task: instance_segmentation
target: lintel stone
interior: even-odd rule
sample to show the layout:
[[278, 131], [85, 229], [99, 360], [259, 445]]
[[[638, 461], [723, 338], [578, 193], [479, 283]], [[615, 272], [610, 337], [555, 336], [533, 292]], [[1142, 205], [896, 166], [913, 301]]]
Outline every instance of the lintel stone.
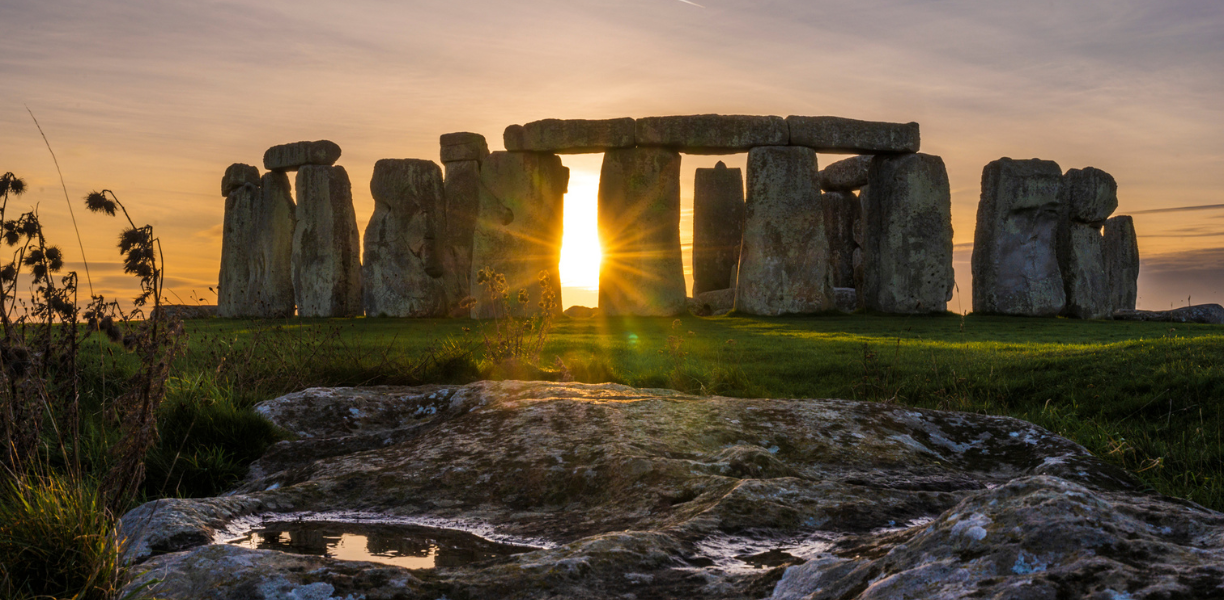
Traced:
[[521, 126], [513, 125], [507, 128], [504, 138], [507, 151], [535, 151], [561, 154], [596, 153], [615, 148], [633, 147], [635, 143], [635, 122], [631, 117], [599, 120], [571, 119], [547, 119], [531, 122]]
[[914, 153], [920, 150], [919, 123], [902, 123], [875, 122], [828, 116], [788, 116], [786, 120], [791, 145], [810, 147], [820, 153], [841, 154], [869, 154]]
[[777, 116], [762, 116], [705, 114], [698, 115], [651, 117], [637, 119], [635, 137], [637, 146], [660, 146], [691, 154], [730, 154], [744, 152], [754, 147], [787, 145], [789, 138], [786, 121]]

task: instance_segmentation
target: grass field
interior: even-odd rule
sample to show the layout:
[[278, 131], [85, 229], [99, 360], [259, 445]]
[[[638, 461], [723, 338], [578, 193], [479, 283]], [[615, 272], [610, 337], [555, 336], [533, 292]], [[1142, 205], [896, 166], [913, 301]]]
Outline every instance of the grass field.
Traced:
[[[801, 318], [699, 317], [558, 320], [539, 363], [552, 372], [563, 367], [577, 380], [672, 388], [734, 396], [848, 398], [1021, 417], [1071, 438], [1105, 459], [1126, 466], [1158, 491], [1224, 511], [1224, 326], [993, 317], [834, 315]], [[358, 319], [257, 322], [213, 319], [188, 322], [189, 352], [177, 365], [161, 423], [163, 441], [150, 460], [148, 495], [201, 495], [217, 493], [240, 477], [246, 464], [279, 436], [248, 409], [257, 401], [308, 386], [435, 382], [462, 383], [487, 377], [521, 376], [481, 363], [481, 324], [465, 320]]]

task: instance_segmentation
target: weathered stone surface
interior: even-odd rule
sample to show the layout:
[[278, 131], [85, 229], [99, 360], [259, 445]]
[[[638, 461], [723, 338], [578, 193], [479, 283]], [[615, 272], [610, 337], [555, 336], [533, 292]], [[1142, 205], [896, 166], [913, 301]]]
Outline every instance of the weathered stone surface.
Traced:
[[789, 139], [787, 125], [781, 117], [772, 116], [722, 115], [707, 114], [697, 115], [637, 118], [635, 141], [638, 146], [663, 146], [687, 153], [702, 154], [729, 154], [742, 152], [754, 147], [787, 145]]
[[1071, 221], [1093, 224], [1099, 224], [1107, 219], [1116, 209], [1118, 204], [1117, 191], [1117, 183], [1109, 173], [1092, 167], [1081, 169], [1071, 169], [1064, 175], [1061, 192], [1064, 196], [1063, 203]]
[[680, 154], [661, 148], [610, 149], [603, 157], [598, 193], [598, 217], [602, 250], [599, 283], [599, 308], [606, 315], [672, 316], [685, 311], [686, 292], [679, 236], [680, 202]]
[[482, 135], [468, 132], [459, 132], [440, 135], [440, 159], [444, 163], [463, 161], [482, 161], [488, 156], [489, 152], [486, 140]]
[[829, 268], [830, 247], [826, 234], [818, 184], [816, 158], [812, 150], [800, 147], [774, 146], [753, 149], [749, 152], [747, 182], [747, 209], [736, 291], [735, 310], [756, 315], [808, 314], [834, 309], [831, 274]]
[[902, 314], [943, 313], [953, 293], [954, 279], [950, 189], [946, 169], [940, 157], [923, 154], [908, 154], [895, 156], [877, 156], [870, 169], [870, 189], [864, 209], [863, 282], [863, 301], [866, 309], [887, 313]]
[[845, 159], [832, 163], [819, 172], [821, 188], [826, 191], [840, 191], [845, 192], [858, 190], [867, 184], [869, 168], [873, 157], [872, 155], [863, 155]]
[[834, 292], [835, 306], [837, 310], [848, 313], [853, 312], [858, 308], [858, 296], [856, 288], [835, 287]]
[[221, 259], [218, 277], [218, 315], [224, 317], [237, 317], [250, 309], [250, 275], [251, 251], [250, 244], [254, 233], [251, 218], [260, 199], [260, 190], [257, 184], [248, 183], [231, 191], [226, 198], [223, 220]]
[[[545, 271], [550, 278], [550, 290], [556, 300], [556, 311], [560, 312], [560, 287], [559, 264], [562, 233], [563, 198], [568, 187], [569, 171], [555, 154], [520, 152], [493, 152], [481, 165], [478, 217], [474, 229], [471, 266], [472, 295], [477, 301], [470, 312], [474, 319], [492, 318], [504, 312], [477, 281], [477, 273], [486, 266], [505, 276], [510, 296], [505, 308], [517, 316], [529, 316], [538, 312], [543, 292], [539, 277]], [[520, 290], [527, 290], [528, 301], [520, 304], [516, 298]]]
[[983, 171], [981, 199], [978, 208], [972, 260], [974, 312], [1029, 316], [1056, 316], [1062, 312], [1067, 302], [1059, 265], [1057, 248], [1060, 226], [1066, 213], [1061, 193], [1062, 173], [1056, 162], [1033, 159], [1020, 161], [1004, 158], [986, 165]]
[[1130, 216], [1124, 215], [1108, 219], [1104, 226], [1104, 249], [1106, 278], [1109, 286], [1109, 305], [1114, 310], [1135, 310], [1137, 299], [1137, 281], [1140, 265], [1139, 251], [1133, 221]]
[[234, 190], [248, 184], [253, 185], [259, 185], [260, 179], [259, 169], [254, 166], [239, 163], [235, 163], [228, 167], [223, 176], [221, 188], [222, 196], [227, 196]]
[[[298, 438], [277, 444], [259, 461], [234, 495], [219, 499], [165, 500], [136, 509], [122, 520], [137, 557], [167, 551], [138, 565], [140, 577], [162, 579], [149, 592], [162, 599], [255, 597], [263, 585], [280, 586], [264, 597], [469, 598], [760, 598], [832, 598], [1091, 597], [1110, 589], [1142, 598], [1141, 590], [1161, 591], [1165, 597], [1208, 598], [1224, 591], [1224, 515], [1150, 493], [1128, 474], [1048, 431], [1016, 419], [837, 400], [731, 399], [619, 386], [533, 382], [483, 382], [461, 387], [311, 389], [262, 403], [256, 409]], [[394, 567], [208, 545], [227, 525], [267, 513], [289, 518], [304, 511], [418, 519], [483, 529], [484, 534], [535, 540], [541, 550], [481, 563], [413, 572]]]
[[297, 208], [297, 223], [293, 240], [292, 262], [293, 282], [299, 317], [336, 317], [359, 316], [363, 313], [362, 299], [363, 293], [359, 238], [348, 175], [343, 167], [307, 165], [300, 168], [296, 176]]
[[1118, 320], [1167, 322], [1184, 323], [1217, 324], [1224, 324], [1224, 307], [1218, 304], [1205, 304], [1183, 307], [1166, 311], [1129, 310], [1123, 309], [1113, 312], [1113, 319]]
[[341, 148], [333, 142], [326, 140], [312, 141], [304, 141], [270, 147], [264, 154], [264, 168], [271, 171], [294, 171], [305, 165], [316, 165], [329, 166], [334, 165], [341, 155]]
[[473, 238], [480, 205], [480, 163], [475, 161], [446, 162], [442, 206], [434, 221], [443, 281], [448, 303], [448, 310], [453, 314], [460, 312], [466, 317], [470, 311], [459, 311], [463, 299], [474, 295], [471, 283]]
[[1059, 243], [1059, 263], [1066, 299], [1062, 315], [1082, 319], [1095, 319], [1108, 318], [1112, 311], [1109, 300], [1109, 281], [1105, 270], [1104, 239], [1099, 225], [1090, 225], [1072, 221], [1064, 224]]
[[861, 205], [858, 197], [850, 192], [826, 192], [820, 196], [820, 203], [823, 213], [826, 236], [830, 246], [829, 266], [833, 287], [854, 288], [853, 253], [859, 246], [855, 239], [855, 227], [861, 225]]
[[376, 162], [370, 185], [375, 207], [363, 239], [364, 252], [362, 266], [365, 315], [373, 317], [447, 317], [449, 304], [445, 287], [437, 237], [437, 213], [443, 204], [443, 179], [441, 169], [433, 161], [414, 159], [383, 159]]
[[790, 135], [790, 144], [809, 147], [821, 153], [848, 154], [914, 153], [920, 150], [919, 123], [904, 123], [874, 122], [827, 116], [787, 116], [786, 121]]
[[690, 313], [699, 316], [711, 316], [717, 313], [734, 309], [735, 293], [734, 287], [695, 294], [694, 297], [688, 299], [688, 309]]
[[600, 120], [568, 119], [548, 119], [531, 122], [521, 126], [511, 125], [503, 136], [508, 151], [538, 151], [562, 154], [602, 152], [612, 148], [627, 148], [635, 146], [635, 123], [632, 117]]
[[745, 205], [743, 179], [740, 168], [730, 169], [721, 161], [712, 169], [700, 168], [696, 170], [693, 203], [693, 232], [692, 263], [694, 283], [693, 295], [734, 287], [733, 273], [738, 264], [743, 228]]
[[292, 241], [295, 225], [295, 207], [290, 195], [287, 175], [270, 171], [254, 184], [247, 183], [231, 192], [227, 198], [223, 233], [221, 270], [219, 275], [217, 315], [224, 317], [257, 318], [280, 318], [293, 316], [295, 307], [291, 270]]

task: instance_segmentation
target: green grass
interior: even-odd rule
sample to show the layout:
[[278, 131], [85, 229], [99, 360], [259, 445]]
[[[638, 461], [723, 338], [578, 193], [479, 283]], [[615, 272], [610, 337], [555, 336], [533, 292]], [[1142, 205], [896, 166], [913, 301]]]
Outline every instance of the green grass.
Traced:
[[[1224, 326], [987, 317], [906, 317], [875, 315], [832, 315], [800, 318], [715, 317], [647, 318], [560, 320], [543, 353], [541, 366], [552, 369], [558, 356], [577, 381], [614, 381], [642, 387], [668, 387], [734, 396], [848, 398], [1020, 417], [1073, 439], [1105, 459], [1131, 469], [1156, 490], [1224, 511]], [[254, 402], [311, 385], [409, 384], [427, 381], [462, 383], [506, 373], [503, 369], [481, 364], [482, 373], [465, 357], [463, 347], [479, 347], [480, 325], [468, 320], [359, 319], [258, 322], [215, 320], [189, 321], [190, 349], [175, 371], [178, 379], [203, 390], [166, 403], [160, 458], [188, 456], [196, 487], [183, 487], [184, 478], [164, 468], [162, 489], [146, 484], [150, 494], [212, 494], [228, 485], [279, 434], [249, 419]]]

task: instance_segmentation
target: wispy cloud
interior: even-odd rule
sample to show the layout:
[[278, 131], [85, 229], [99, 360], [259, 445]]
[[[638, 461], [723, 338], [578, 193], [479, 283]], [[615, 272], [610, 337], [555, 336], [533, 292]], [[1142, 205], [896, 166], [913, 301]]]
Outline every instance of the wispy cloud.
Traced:
[[1131, 214], [1146, 214], [1165, 213], [1189, 211], [1211, 210], [1224, 209], [1224, 204], [1213, 204], [1209, 205], [1205, 205], [1187, 206], [1167, 208], [1152, 209], [1136, 211], [1132, 211]]
[[677, 0], [680, 2], [701, 8], [707, 8], [702, 5], [697, 3], [690, 0]]

